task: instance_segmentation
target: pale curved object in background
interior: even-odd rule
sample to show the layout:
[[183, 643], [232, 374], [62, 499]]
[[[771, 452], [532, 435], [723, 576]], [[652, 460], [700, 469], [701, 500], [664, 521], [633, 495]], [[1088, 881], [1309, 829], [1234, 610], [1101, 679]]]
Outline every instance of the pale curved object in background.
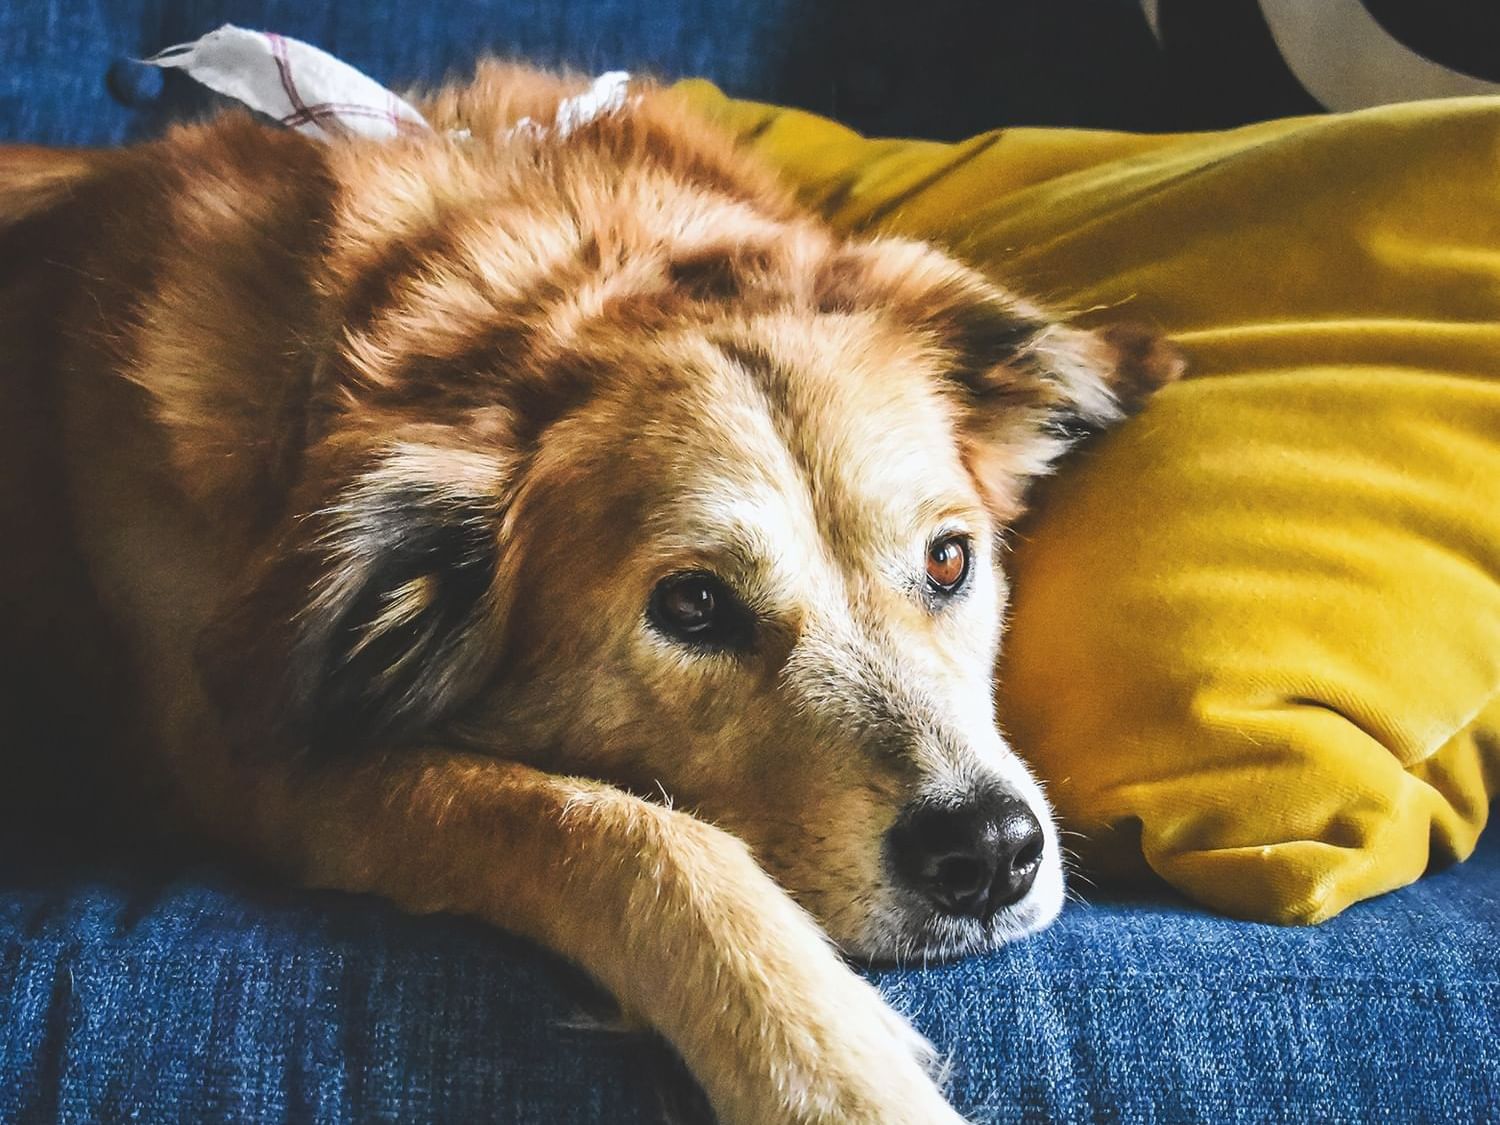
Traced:
[[1469, 76], [1432, 61], [1402, 44], [1379, 24], [1359, 0], [1321, 0], [1313, 5], [1300, 0], [1260, 0], [1261, 10], [1287, 65], [1309, 93], [1330, 110], [1345, 111], [1398, 101], [1459, 96], [1500, 94], [1500, 84]]

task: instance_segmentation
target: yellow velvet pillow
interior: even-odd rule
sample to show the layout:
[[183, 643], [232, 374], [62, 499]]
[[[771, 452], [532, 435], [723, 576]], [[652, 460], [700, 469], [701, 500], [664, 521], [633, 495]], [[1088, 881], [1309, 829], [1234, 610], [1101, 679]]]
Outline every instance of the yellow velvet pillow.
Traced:
[[1015, 545], [1015, 607], [1000, 676], [1002, 721], [1045, 780], [1065, 824], [1086, 836], [1086, 861], [1112, 871], [1148, 866], [1194, 899], [1241, 917], [1313, 923], [1471, 852], [1500, 784], [1500, 99], [1461, 99], [1270, 123], [1219, 134], [1162, 137], [1014, 128], [955, 144], [868, 140], [811, 115], [727, 100], [703, 83], [686, 83], [686, 96], [744, 136], [841, 228], [929, 238], [1014, 286], [1100, 321], [1140, 320], [1168, 331], [1190, 356], [1191, 378], [1164, 391], [1139, 417], [1084, 449], [1042, 489]]

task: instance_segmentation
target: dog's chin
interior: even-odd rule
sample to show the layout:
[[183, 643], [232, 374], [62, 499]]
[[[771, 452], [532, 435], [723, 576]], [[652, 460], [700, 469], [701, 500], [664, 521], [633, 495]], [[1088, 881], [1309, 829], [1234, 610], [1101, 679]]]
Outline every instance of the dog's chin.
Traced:
[[1062, 867], [1049, 867], [1040, 874], [1036, 885], [1021, 901], [1000, 911], [987, 922], [974, 918], [956, 916], [936, 911], [909, 892], [893, 888], [886, 893], [886, 904], [874, 913], [858, 939], [844, 944], [847, 954], [873, 964], [901, 965], [949, 960], [980, 953], [1040, 932], [1060, 915], [1065, 896], [1065, 882]]

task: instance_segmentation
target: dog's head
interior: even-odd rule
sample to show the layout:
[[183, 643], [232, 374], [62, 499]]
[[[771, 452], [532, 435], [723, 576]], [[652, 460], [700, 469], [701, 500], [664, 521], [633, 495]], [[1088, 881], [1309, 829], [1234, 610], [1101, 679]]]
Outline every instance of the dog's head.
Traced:
[[392, 204], [395, 171], [345, 204], [326, 288], [344, 336], [327, 360], [321, 409], [288, 519], [208, 645], [208, 680], [249, 743], [274, 736], [311, 756], [420, 742], [461, 747], [609, 780], [692, 811], [737, 834], [846, 949], [872, 957], [963, 952], [1044, 926], [1063, 902], [1063, 863], [1045, 797], [995, 725], [992, 681], [1007, 597], [1002, 542], [1028, 487], [1082, 433], [1114, 422], [1178, 369], [1170, 352], [1139, 332], [1090, 333], [1054, 321], [932, 248], [902, 240], [846, 241], [724, 173], [671, 158], [671, 136], [614, 148], [586, 137], [485, 192], [471, 153], [433, 158], [422, 180], [401, 167], [402, 203]]

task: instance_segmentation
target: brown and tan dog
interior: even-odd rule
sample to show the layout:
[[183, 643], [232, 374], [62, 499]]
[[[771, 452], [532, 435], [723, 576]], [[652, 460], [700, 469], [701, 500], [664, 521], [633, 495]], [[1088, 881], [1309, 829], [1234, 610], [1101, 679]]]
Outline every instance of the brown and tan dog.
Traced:
[[1058, 842], [1042, 793], [995, 728], [991, 682], [1006, 594], [996, 546], [1027, 488], [1083, 429], [1112, 423], [1178, 370], [1171, 352], [1138, 333], [1093, 334], [1062, 325], [927, 246], [837, 238], [669, 92], [638, 84], [630, 106], [563, 136], [512, 131], [522, 115], [545, 123], [579, 83], [494, 64], [425, 102], [431, 137], [321, 144], [232, 114], [126, 151], [0, 153], [0, 579], [17, 702], [31, 709], [11, 747], [29, 754], [73, 712], [87, 713], [134, 779], [153, 778], [151, 811], [277, 866], [300, 883], [378, 893], [413, 911], [461, 911], [531, 937], [578, 961], [679, 1049], [725, 1122], [956, 1122], [929, 1074], [930, 1049], [832, 949], [882, 959], [972, 951], [1046, 925], [1064, 898]]

